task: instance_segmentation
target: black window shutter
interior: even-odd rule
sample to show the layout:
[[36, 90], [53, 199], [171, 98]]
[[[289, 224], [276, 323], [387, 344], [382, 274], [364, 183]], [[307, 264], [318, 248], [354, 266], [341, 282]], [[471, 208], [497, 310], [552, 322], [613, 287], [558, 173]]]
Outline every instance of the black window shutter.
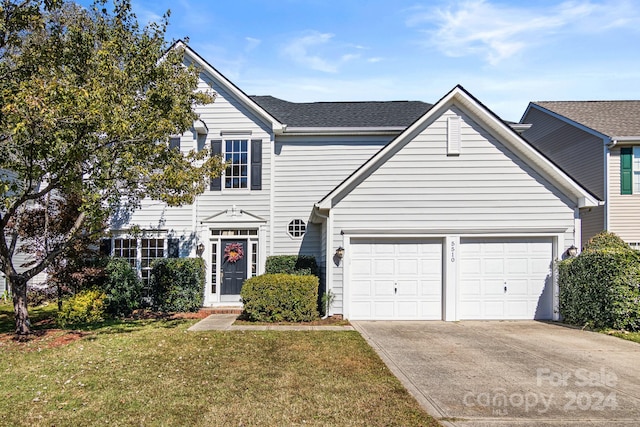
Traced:
[[168, 251], [168, 258], [179, 258], [179, 239], [171, 238], [169, 238], [167, 243]]
[[112, 247], [112, 242], [111, 238], [104, 238], [100, 240], [100, 247], [99, 251], [101, 255], [110, 256]]
[[172, 149], [180, 150], [180, 138], [178, 137], [173, 137], [169, 139], [169, 148]]
[[[211, 156], [220, 156], [222, 153], [222, 140], [211, 140]], [[210, 191], [221, 191], [221, 177], [219, 176], [215, 178], [212, 178], [210, 182]]]
[[255, 140], [251, 140], [251, 190], [261, 190], [262, 188], [262, 140], [259, 139]]

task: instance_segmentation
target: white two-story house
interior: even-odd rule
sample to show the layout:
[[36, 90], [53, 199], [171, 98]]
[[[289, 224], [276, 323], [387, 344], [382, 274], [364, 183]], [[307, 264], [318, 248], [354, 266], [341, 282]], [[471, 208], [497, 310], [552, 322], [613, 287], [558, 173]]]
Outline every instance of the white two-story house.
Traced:
[[[184, 61], [202, 66], [200, 89], [216, 92], [215, 102], [197, 108], [200, 119], [191, 131], [171, 140], [171, 145], [184, 151], [208, 148], [229, 162], [225, 172], [191, 205], [173, 209], [151, 199], [130, 216], [112, 219], [111, 254], [135, 260], [145, 281], [153, 258], [169, 256], [189, 257], [202, 256], [208, 268], [204, 302], [206, 306], [241, 305], [240, 290], [245, 279], [263, 273], [267, 256], [283, 254], [314, 255], [321, 268], [321, 287], [336, 296], [328, 314], [340, 314], [349, 319], [558, 319], [557, 290], [552, 264], [570, 247], [581, 243], [579, 209], [598, 205], [598, 200], [532, 147], [514, 130], [459, 85], [434, 104], [419, 102], [343, 102], [293, 103], [267, 96], [249, 96], [187, 46]], [[135, 235], [130, 232], [134, 226], [144, 231]]]

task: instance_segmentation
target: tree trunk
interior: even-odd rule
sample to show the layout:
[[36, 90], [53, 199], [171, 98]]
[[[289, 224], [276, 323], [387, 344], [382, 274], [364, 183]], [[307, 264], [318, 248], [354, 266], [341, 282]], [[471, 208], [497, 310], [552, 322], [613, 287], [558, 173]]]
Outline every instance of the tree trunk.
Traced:
[[15, 333], [19, 338], [24, 338], [31, 333], [31, 329], [30, 324], [27, 306], [27, 280], [20, 275], [11, 275], [9, 278], [9, 282], [11, 286], [14, 306], [15, 326], [16, 326]]

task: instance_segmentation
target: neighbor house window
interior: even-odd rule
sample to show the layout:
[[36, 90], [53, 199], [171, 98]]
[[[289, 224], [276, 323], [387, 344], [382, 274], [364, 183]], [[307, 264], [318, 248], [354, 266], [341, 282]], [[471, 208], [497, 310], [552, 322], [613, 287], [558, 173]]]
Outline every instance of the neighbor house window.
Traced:
[[640, 146], [636, 147], [622, 147], [621, 150], [621, 194], [625, 195], [630, 194], [640, 194]]
[[298, 219], [293, 219], [288, 225], [287, 231], [290, 237], [296, 238], [300, 238], [305, 234], [306, 230], [306, 224], [304, 220]]

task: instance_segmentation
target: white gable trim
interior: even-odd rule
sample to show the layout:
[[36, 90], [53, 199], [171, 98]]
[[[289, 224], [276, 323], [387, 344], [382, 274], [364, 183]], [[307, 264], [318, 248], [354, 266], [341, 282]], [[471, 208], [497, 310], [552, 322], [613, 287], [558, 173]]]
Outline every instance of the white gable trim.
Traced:
[[262, 119], [265, 123], [270, 125], [272, 129], [275, 133], [281, 133], [285, 126], [257, 104], [242, 91], [192, 49], [182, 41], [179, 41], [174, 44], [174, 48], [176, 47], [183, 48], [185, 53], [185, 59], [197, 63], [204, 71], [215, 79], [217, 83], [224, 87], [227, 92], [231, 94], [243, 104], [258, 117]]
[[431, 122], [435, 120], [454, 105], [468, 114], [482, 126], [493, 133], [499, 140], [560, 190], [575, 201], [578, 207], [590, 207], [599, 205], [599, 201], [561, 170], [528, 144], [525, 140], [487, 108], [478, 101], [459, 84], [447, 94], [419, 119], [377, 153], [362, 166], [315, 205], [315, 209], [331, 209], [337, 198], [347, 194], [377, 168], [384, 163], [403, 145], [409, 142]]

